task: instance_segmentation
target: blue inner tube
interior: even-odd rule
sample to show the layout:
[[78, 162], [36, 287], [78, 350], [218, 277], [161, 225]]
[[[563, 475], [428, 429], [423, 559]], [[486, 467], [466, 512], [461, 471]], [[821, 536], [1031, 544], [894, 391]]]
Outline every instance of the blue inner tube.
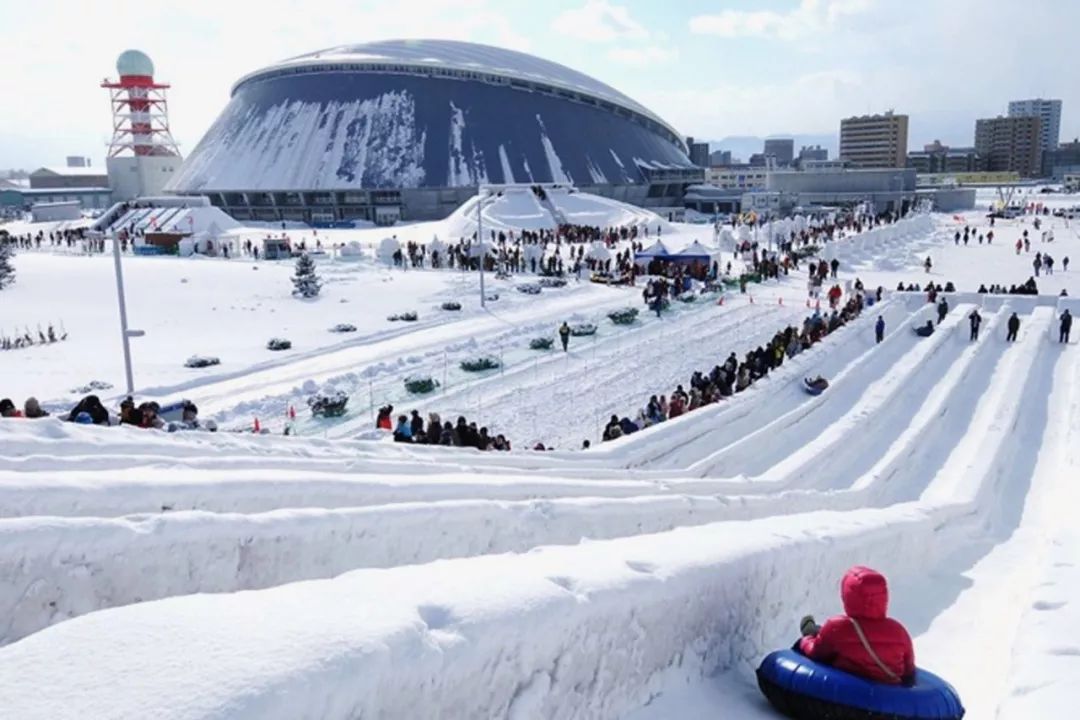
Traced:
[[782, 650], [771, 653], [764, 659], [757, 671], [758, 684], [763, 693], [775, 708], [789, 717], [801, 720], [920, 720], [961, 720], [966, 713], [954, 688], [938, 676], [923, 670], [917, 670], [915, 686], [907, 687], [877, 683], [814, 661], [793, 650]]

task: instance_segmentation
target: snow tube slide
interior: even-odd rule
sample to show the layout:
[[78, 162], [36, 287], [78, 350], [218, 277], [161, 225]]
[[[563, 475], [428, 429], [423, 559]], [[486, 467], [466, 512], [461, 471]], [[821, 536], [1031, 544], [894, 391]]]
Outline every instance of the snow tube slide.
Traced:
[[798, 720], [817, 720], [823, 718], [831, 720], [960, 720], [966, 713], [955, 690], [941, 678], [925, 670], [917, 670], [915, 686], [907, 687], [877, 683], [811, 660], [793, 650], [779, 650], [768, 655], [757, 670], [758, 685], [771, 704], [782, 713]]
[[810, 395], [817, 396], [822, 394], [828, 387], [828, 381], [823, 378], [819, 378], [814, 381], [804, 378], [803, 383], [804, 388]]

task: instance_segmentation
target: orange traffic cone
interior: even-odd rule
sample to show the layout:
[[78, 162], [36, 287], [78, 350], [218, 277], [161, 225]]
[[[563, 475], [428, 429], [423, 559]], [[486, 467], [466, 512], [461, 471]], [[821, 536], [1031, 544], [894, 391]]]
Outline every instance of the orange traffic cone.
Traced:
[[717, 303], [718, 306], [723, 306], [724, 302], [724, 295], [721, 295]]

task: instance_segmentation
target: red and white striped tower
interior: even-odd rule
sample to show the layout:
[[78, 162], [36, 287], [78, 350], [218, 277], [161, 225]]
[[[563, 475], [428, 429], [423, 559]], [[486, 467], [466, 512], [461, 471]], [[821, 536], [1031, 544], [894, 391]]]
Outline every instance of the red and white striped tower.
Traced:
[[126, 50], [118, 58], [116, 66], [120, 81], [114, 82], [107, 79], [100, 86], [109, 90], [113, 121], [113, 134], [107, 157], [112, 158], [130, 153], [135, 156], [180, 157], [179, 149], [170, 132], [166, 94], [169, 84], [154, 82], [154, 65], [146, 54], [138, 50]]

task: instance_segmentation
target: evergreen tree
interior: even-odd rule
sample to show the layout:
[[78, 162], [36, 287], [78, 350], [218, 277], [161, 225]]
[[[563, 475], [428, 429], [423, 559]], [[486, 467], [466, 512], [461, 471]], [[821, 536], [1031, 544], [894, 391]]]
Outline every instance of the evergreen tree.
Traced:
[[291, 278], [294, 285], [293, 295], [305, 298], [312, 298], [319, 295], [322, 282], [316, 273], [315, 262], [305, 253], [298, 257], [294, 276]]
[[14, 256], [13, 245], [11, 242], [0, 240], [0, 290], [15, 282], [15, 271], [10, 259]]

